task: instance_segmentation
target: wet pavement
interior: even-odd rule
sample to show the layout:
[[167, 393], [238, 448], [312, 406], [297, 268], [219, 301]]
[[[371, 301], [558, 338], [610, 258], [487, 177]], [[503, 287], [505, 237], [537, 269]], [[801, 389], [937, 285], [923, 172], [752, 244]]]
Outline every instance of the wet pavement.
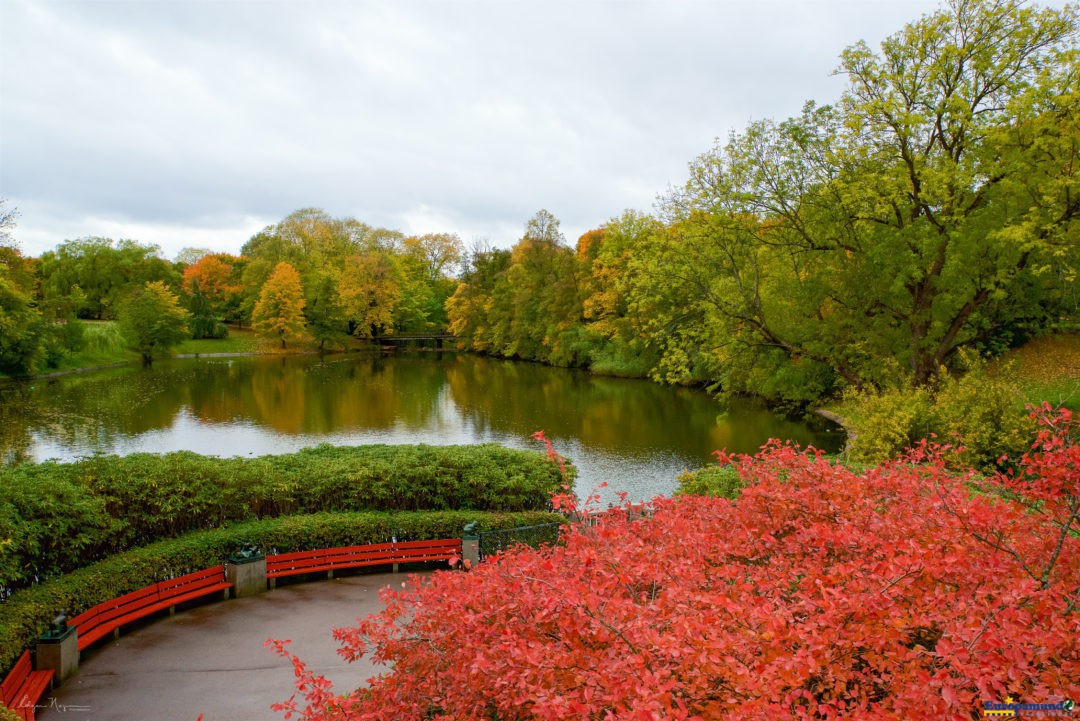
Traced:
[[283, 715], [270, 709], [271, 704], [287, 700], [295, 689], [292, 664], [263, 645], [268, 638], [293, 640], [289, 648], [313, 669], [329, 678], [340, 693], [357, 687], [379, 671], [365, 660], [349, 664], [337, 654], [338, 644], [331, 638], [332, 629], [355, 624], [356, 619], [381, 609], [377, 591], [385, 585], [400, 585], [407, 577], [406, 573], [352, 576], [347, 578], [290, 585], [256, 596], [208, 604], [157, 619], [138, 628], [125, 627], [119, 640], [102, 641], [83, 654], [79, 670], [49, 697], [41, 699], [38, 721], [195, 721], [201, 713], [205, 721], [252, 721], [282, 719]]

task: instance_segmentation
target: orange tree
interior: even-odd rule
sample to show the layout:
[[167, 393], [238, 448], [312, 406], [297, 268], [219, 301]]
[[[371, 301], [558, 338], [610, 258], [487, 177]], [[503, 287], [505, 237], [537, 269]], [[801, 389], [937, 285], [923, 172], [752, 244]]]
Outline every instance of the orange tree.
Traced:
[[264, 285], [252, 315], [253, 326], [263, 336], [280, 341], [282, 348], [286, 348], [286, 340], [298, 340], [305, 337], [303, 311], [305, 304], [303, 292], [299, 275], [293, 266], [286, 262], [279, 262]]
[[1069, 415], [1043, 412], [1044, 432], [1012, 473], [987, 480], [946, 470], [943, 449], [923, 446], [904, 459], [857, 474], [814, 453], [774, 442], [752, 457], [724, 457], [748, 481], [738, 500], [687, 496], [653, 501], [651, 513], [608, 512], [593, 526], [578, 525], [567, 532], [564, 545], [539, 551], [518, 548], [468, 573], [449, 571], [385, 594], [386, 610], [335, 633], [348, 660], [367, 654], [391, 669], [359, 690], [337, 696], [326, 680], [293, 658], [306, 708], [294, 698], [278, 708], [311, 719], [978, 719], [989, 701], [1059, 704], [1080, 694], [1080, 541], [1075, 532], [1080, 503], [1078, 425]]
[[238, 277], [237, 268], [241, 259], [222, 253], [204, 255], [194, 264], [185, 269], [183, 275], [183, 290], [190, 296], [197, 292], [205, 297], [214, 315], [220, 318], [236, 315], [243, 291], [243, 286]]

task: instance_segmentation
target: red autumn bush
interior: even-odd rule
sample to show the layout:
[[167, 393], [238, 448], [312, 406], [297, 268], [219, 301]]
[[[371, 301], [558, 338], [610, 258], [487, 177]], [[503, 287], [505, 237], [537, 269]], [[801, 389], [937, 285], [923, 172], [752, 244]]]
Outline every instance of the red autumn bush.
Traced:
[[606, 514], [593, 526], [576, 525], [567, 532], [564, 546], [542, 550], [516, 549], [467, 573], [445, 572], [386, 594], [386, 611], [335, 633], [348, 659], [368, 654], [391, 669], [364, 688], [336, 696], [326, 681], [294, 659], [306, 710], [294, 699], [281, 708], [309, 719], [979, 719], [984, 702], [1054, 703], [1080, 695], [1080, 539], [1076, 534], [1080, 504], [1080, 449], [1072, 416], [1042, 412], [1043, 433], [1014, 473], [982, 481], [946, 470], [941, 449], [921, 447], [902, 460], [859, 474], [791, 446], [773, 443], [754, 456], [728, 457], [750, 481], [738, 500], [692, 497], [656, 500], [647, 516], [617, 511]]

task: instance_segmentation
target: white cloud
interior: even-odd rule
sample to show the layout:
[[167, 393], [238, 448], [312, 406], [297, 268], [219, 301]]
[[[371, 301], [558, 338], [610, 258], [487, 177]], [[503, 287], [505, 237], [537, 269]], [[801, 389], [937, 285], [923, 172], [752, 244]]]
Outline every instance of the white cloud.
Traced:
[[657, 194], [683, 179], [687, 163], [721, 137], [753, 118], [790, 116], [809, 98], [832, 101], [844, 84], [831, 74], [841, 49], [863, 37], [873, 44], [936, 4], [925, 0], [570, 1], [406, 0], [399, 2], [206, 2], [191, 0], [65, 2], [0, 0], [0, 194], [21, 210], [17, 235], [26, 251], [37, 254], [68, 238], [104, 234], [162, 244], [167, 256], [190, 244], [236, 251], [252, 232], [304, 206], [412, 232], [446, 231], [507, 246], [520, 237], [525, 221], [542, 206], [558, 216], [569, 239], [630, 207], [648, 210]]

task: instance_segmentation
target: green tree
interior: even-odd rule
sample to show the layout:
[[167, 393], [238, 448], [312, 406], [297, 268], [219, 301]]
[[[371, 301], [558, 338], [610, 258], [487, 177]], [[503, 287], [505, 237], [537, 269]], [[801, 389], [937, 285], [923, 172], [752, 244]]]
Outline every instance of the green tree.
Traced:
[[288, 341], [300, 340], [305, 337], [303, 313], [305, 302], [299, 275], [294, 267], [286, 262], [279, 262], [263, 286], [259, 298], [252, 315], [253, 324], [257, 332], [266, 337], [279, 341], [283, 349]]
[[633, 276], [631, 272], [633, 258], [642, 255], [650, 236], [663, 230], [657, 219], [629, 209], [602, 227], [585, 233], [577, 243], [577, 256], [580, 263], [578, 282], [582, 299], [582, 312], [586, 331], [592, 339], [590, 368], [598, 372], [622, 375], [645, 376], [659, 360], [644, 342], [641, 331], [643, 320], [634, 316], [630, 302]]
[[113, 241], [107, 238], [94, 237], [65, 241], [54, 250], [43, 254], [41, 260], [44, 299], [48, 302], [60, 301], [72, 295], [76, 288], [80, 289], [85, 300], [83, 306], [77, 310], [80, 317], [113, 318], [122, 299], [125, 295], [151, 281], [162, 281], [174, 289], [180, 285], [179, 273], [173, 265], [159, 256], [159, 248], [155, 245], [144, 245], [132, 240]]
[[463, 246], [457, 235], [441, 233], [405, 237], [397, 260], [401, 275], [401, 298], [395, 310], [393, 323], [396, 330], [404, 332], [422, 332], [445, 329], [448, 323], [445, 306], [447, 300], [457, 287], [457, 282], [447, 275], [460, 264], [463, 253]]
[[493, 300], [495, 287], [508, 269], [510, 262], [510, 251], [502, 249], [483, 248], [474, 250], [470, 255], [465, 272], [452, 295], [447, 299], [446, 308], [450, 331], [457, 336], [459, 343], [467, 349], [485, 353], [496, 353], [502, 343], [495, 330], [496, 314], [504, 309], [495, 307]]
[[313, 275], [309, 286], [304, 314], [309, 333], [318, 344], [320, 350], [324, 350], [327, 346], [345, 348], [348, 337], [348, 324], [338, 288], [337, 274], [331, 269], [326, 269]]
[[190, 326], [191, 336], [196, 339], [213, 338], [225, 338], [228, 334], [228, 328], [219, 318], [211, 301], [202, 290], [197, 280], [185, 284], [188, 295], [187, 302], [187, 308], [190, 313]]
[[27, 375], [38, 371], [46, 360], [50, 333], [34, 296], [36, 281], [33, 261], [24, 257], [19, 250], [12, 233], [17, 215], [17, 209], [4, 209], [5, 201], [0, 198], [0, 371], [14, 375]]
[[1048, 269], [1055, 265], [1067, 279], [1076, 273], [1076, 221], [1080, 208], [1080, 165], [1075, 162], [1079, 97], [1075, 9], [1044, 10], [1014, 2], [956, 1], [885, 40], [877, 54], [861, 43], [843, 52], [841, 69], [850, 85], [838, 107], [807, 106], [800, 116], [781, 123], [760, 121], [695, 161], [687, 185], [664, 200], [669, 226], [640, 260], [639, 305], [657, 310], [648, 333], [663, 353], [662, 366], [687, 378], [701, 372], [735, 390], [827, 394], [839, 377], [855, 387], [883, 383], [883, 359], [898, 358], [913, 384], [924, 385], [963, 348], [999, 342], [1001, 334], [1044, 323], [1062, 289]]
[[188, 314], [180, 304], [179, 298], [160, 280], [146, 283], [129, 294], [121, 305], [119, 325], [130, 346], [140, 354], [144, 364], [149, 365], [156, 354], [165, 352], [189, 337]]
[[44, 321], [33, 300], [33, 283], [24, 271], [24, 260], [14, 247], [0, 246], [0, 371], [15, 375], [31, 374], [38, 370], [45, 359], [45, 341], [46, 329]]

